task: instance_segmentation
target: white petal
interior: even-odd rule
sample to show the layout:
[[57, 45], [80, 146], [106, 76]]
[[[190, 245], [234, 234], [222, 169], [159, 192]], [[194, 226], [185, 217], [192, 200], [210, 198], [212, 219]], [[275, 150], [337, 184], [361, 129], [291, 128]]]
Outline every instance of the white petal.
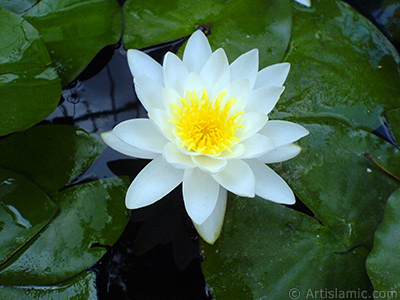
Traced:
[[166, 144], [163, 151], [163, 155], [166, 161], [170, 164], [176, 168], [181, 169], [194, 168], [195, 166], [190, 156], [183, 153], [182, 153], [174, 143], [170, 143]]
[[134, 77], [135, 90], [140, 101], [146, 110], [148, 111], [152, 108], [158, 108], [162, 109], [164, 107], [162, 99], [162, 94], [163, 86], [157, 82], [153, 80], [146, 77], [139, 77]]
[[237, 131], [236, 136], [243, 141], [248, 138], [252, 136], [258, 132], [267, 124], [268, 118], [266, 114], [259, 112], [250, 112], [244, 114], [244, 120], [240, 123], [246, 127], [244, 128], [239, 128]]
[[211, 214], [214, 209], [217, 202], [219, 191], [219, 185], [209, 174], [205, 173], [195, 167], [194, 169], [185, 170], [183, 180], [183, 197], [186, 210], [190, 218], [197, 224], [202, 224]]
[[296, 156], [300, 153], [301, 149], [301, 147], [295, 144], [288, 144], [290, 145], [285, 145], [277, 148], [259, 157], [257, 157], [257, 159], [264, 163], [273, 163], [282, 162], [290, 159]]
[[254, 90], [250, 93], [249, 100], [245, 109], [245, 111], [256, 111], [264, 113], [269, 114], [275, 106], [285, 88], [282, 86], [277, 87], [275, 86], [267, 86], [269, 87], [264, 87]]
[[170, 192], [183, 181], [183, 170], [176, 169], [165, 161], [161, 154], [148, 164], [136, 177], [128, 189], [126, 196], [126, 206], [130, 209], [135, 209], [150, 205], [159, 200]]
[[215, 94], [219, 92], [230, 82], [229, 77], [229, 65], [228, 60], [225, 53], [223, 49], [220, 48], [213, 53], [212, 54], [202, 69], [200, 75], [203, 79], [205, 83], [210, 98], [212, 99], [218, 95]]
[[227, 163], [228, 162], [224, 159], [219, 159], [203, 155], [200, 155], [196, 156], [192, 156], [192, 159], [196, 166], [197, 166], [203, 171], [209, 173], [216, 173], [221, 171], [226, 167]]
[[258, 73], [255, 85], [255, 88], [270, 86], [282, 86], [286, 79], [290, 69], [290, 64], [288, 63], [278, 63], [280, 64], [275, 64], [267, 67], [263, 69]]
[[123, 122], [117, 125], [113, 130], [114, 134], [120, 139], [125, 142], [137, 148], [157, 153], [161, 153], [165, 145], [168, 141], [156, 128], [154, 124], [148, 119], [131, 119]]
[[175, 139], [175, 144], [176, 144], [178, 149], [184, 154], [189, 155], [193, 157], [194, 156], [200, 156], [203, 154], [193, 151], [189, 151], [181, 147], [182, 143], [181, 139], [179, 137], [178, 138], [174, 132], [176, 138]]
[[295, 204], [295, 199], [294, 195], [292, 191], [285, 181], [270, 168], [261, 162], [256, 159], [246, 161], [249, 165], [254, 173], [256, 179], [255, 182], [255, 193], [259, 196], [263, 198], [277, 203], [286, 204]]
[[152, 109], [148, 111], [149, 119], [157, 126], [159, 130], [165, 137], [171, 141], [175, 141], [175, 137], [173, 134], [174, 124], [168, 121], [169, 120], [169, 116], [165, 110], [161, 109]]
[[309, 134], [308, 130], [302, 126], [291, 122], [279, 120], [273, 120], [269, 122], [261, 129], [259, 133], [264, 135], [272, 139], [276, 147], [278, 147], [292, 143], [305, 136]]
[[195, 72], [199, 74], [202, 68], [212, 53], [212, 51], [207, 38], [201, 30], [197, 30], [189, 39], [185, 48], [183, 56], [183, 61], [187, 67], [190, 72]]
[[159, 155], [160, 154], [156, 153], [139, 149], [128, 144], [124, 142], [116, 136], [113, 132], [114, 131], [109, 131], [101, 133], [101, 136], [103, 140], [108, 146], [117, 151], [123, 154], [134, 157], [145, 159], [152, 159]]
[[223, 224], [226, 209], [227, 197], [227, 192], [224, 188], [220, 187], [218, 198], [216, 205], [213, 211], [209, 217], [201, 225], [193, 223], [199, 234], [204, 240], [210, 244], [214, 244], [214, 243], [218, 238], [221, 232]]
[[243, 161], [239, 160], [230, 160], [225, 168], [220, 172], [212, 175], [215, 180], [223, 187], [228, 190], [240, 196], [249, 197], [255, 197], [255, 178], [253, 173], [249, 166]]
[[307, 7], [311, 7], [311, 0], [293, 0], [296, 2], [302, 5]]
[[253, 158], [258, 157], [274, 149], [275, 147], [271, 139], [263, 135], [259, 134], [255, 134], [255, 135], [248, 139], [247, 139], [241, 143], [245, 146], [245, 151], [241, 158]]
[[259, 56], [258, 49], [254, 49], [245, 53], [238, 57], [230, 66], [230, 81], [234, 81], [245, 78], [249, 80], [251, 90], [253, 88], [257, 77], [259, 62], [258, 63]]
[[189, 73], [185, 65], [174, 53], [168, 52], [165, 56], [163, 61], [164, 79], [165, 87], [169, 87], [177, 91], [178, 95], [184, 96], [185, 91], [184, 90], [184, 85], [187, 77]]
[[[198, 96], [196, 97], [201, 98], [203, 91], [206, 87], [204, 81], [199, 74], [195, 73], [190, 73], [185, 83], [185, 91], [188, 92], [193, 92]], [[186, 99], [189, 100], [187, 95], [185, 94]]]
[[171, 113], [171, 112], [174, 108], [170, 105], [172, 104], [179, 105], [177, 106], [182, 106], [181, 104], [180, 97], [183, 97], [177, 93], [177, 91], [171, 88], [167, 87], [162, 90], [162, 98], [165, 110], [169, 115], [169, 117], [174, 118], [177, 116]]
[[249, 100], [250, 90], [250, 85], [248, 79], [240, 79], [230, 83], [225, 89], [227, 93], [221, 102], [221, 106], [225, 105], [225, 104], [233, 98], [235, 98], [235, 104], [231, 107], [230, 112], [233, 114], [243, 110], [247, 104], [248, 100]]
[[220, 154], [221, 155], [215, 158], [229, 159], [227, 160], [237, 158], [242, 156], [245, 151], [246, 150], [244, 145], [241, 144], [243, 143], [238, 143], [231, 147], [232, 152], [226, 151], [224, 151]]
[[163, 79], [163, 71], [161, 65], [148, 55], [138, 50], [131, 49], [127, 51], [127, 58], [129, 67], [133, 77], [146, 77], [151, 79], [162, 85], [164, 84]]

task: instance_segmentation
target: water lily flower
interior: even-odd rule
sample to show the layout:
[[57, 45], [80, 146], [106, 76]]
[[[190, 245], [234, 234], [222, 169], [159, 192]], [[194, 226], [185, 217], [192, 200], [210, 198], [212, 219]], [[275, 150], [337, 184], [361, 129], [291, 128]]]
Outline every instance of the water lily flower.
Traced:
[[300, 4], [309, 8], [310, 6], [311, 8], [311, 0], [293, 0], [296, 2]]
[[227, 57], [223, 49], [212, 51], [205, 34], [197, 30], [188, 40], [182, 60], [172, 53], [166, 53], [162, 66], [143, 52], [136, 50], [128, 50], [128, 63], [134, 78], [134, 84], [139, 99], [148, 113], [148, 117], [123, 121], [112, 130], [101, 134], [103, 139], [113, 149], [129, 156], [153, 160], [135, 177], [126, 194], [126, 206], [130, 209], [136, 209], [155, 203], [183, 182], [184, 205], [202, 239], [213, 244], [220, 234], [224, 218], [228, 191], [244, 197], [260, 197], [277, 203], [294, 204], [295, 198], [292, 191], [283, 179], [265, 164], [285, 161], [297, 155], [301, 148], [293, 143], [309, 133], [301, 126], [287, 121], [277, 120], [268, 121], [268, 113], [273, 109], [284, 89], [283, 85], [291, 66], [287, 63], [274, 64], [258, 72], [258, 50], [254, 49], [242, 55], [229, 65]]

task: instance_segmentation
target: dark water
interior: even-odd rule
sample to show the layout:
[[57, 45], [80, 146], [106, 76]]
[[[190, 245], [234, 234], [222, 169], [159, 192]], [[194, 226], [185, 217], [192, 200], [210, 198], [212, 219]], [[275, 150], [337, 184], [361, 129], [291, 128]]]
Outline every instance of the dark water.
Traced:
[[[99, 299], [176, 299], [211, 299], [202, 274], [200, 265], [202, 260], [198, 246], [198, 237], [184, 209], [180, 187], [162, 200], [149, 207], [132, 211], [129, 224], [119, 240], [93, 268], [98, 274], [97, 284], [99, 293]], [[63, 101], [45, 122], [71, 124], [97, 134], [111, 129], [117, 124], [127, 119], [147, 117], [146, 112], [136, 97], [133, 86], [132, 77], [127, 65], [126, 54], [123, 43], [104, 48], [80, 75], [74, 83], [63, 89]], [[149, 161], [131, 158], [107, 148], [98, 160], [83, 174], [71, 184], [123, 175], [128, 176], [132, 180]], [[368, 17], [398, 46], [398, 42], [385, 28], [379, 16], [382, 16], [381, 1], [351, 0], [348, 1]], [[151, 55], [160, 62], [167, 51], [177, 51], [186, 39], [181, 39], [172, 42], [145, 49]], [[389, 141], [395, 143], [391, 135], [389, 125], [377, 129], [376, 134]], [[299, 200], [295, 209], [312, 214]]]

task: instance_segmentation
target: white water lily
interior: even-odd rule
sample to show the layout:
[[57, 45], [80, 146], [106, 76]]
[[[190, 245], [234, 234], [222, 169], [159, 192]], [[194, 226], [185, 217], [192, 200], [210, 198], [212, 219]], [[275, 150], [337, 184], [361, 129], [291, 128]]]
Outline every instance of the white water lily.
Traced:
[[290, 122], [277, 120], [268, 121], [268, 114], [274, 107], [284, 89], [283, 85], [291, 66], [287, 63], [274, 64], [258, 72], [258, 51], [254, 49], [240, 56], [230, 66], [223, 48], [212, 52], [206, 36], [198, 30], [189, 39], [181, 61], [174, 53], [167, 53], [161, 66], [149, 56], [137, 50], [128, 50], [128, 63], [134, 78], [135, 88], [139, 99], [148, 113], [149, 119], [134, 119], [122, 122], [112, 130], [102, 134], [103, 140], [112, 148], [126, 155], [153, 160], [137, 175], [126, 193], [126, 206], [130, 209], [140, 208], [156, 202], [183, 182], [183, 196], [186, 209], [201, 237], [209, 243], [214, 243], [220, 234], [224, 218], [228, 191], [238, 195], [251, 198], [256, 195], [277, 203], [293, 204], [295, 199], [292, 191], [282, 178], [264, 164], [285, 161], [297, 155], [302, 148], [292, 143], [309, 133], [301, 126]]
[[302, 5], [307, 7], [311, 7], [311, 0], [293, 0], [296, 2]]

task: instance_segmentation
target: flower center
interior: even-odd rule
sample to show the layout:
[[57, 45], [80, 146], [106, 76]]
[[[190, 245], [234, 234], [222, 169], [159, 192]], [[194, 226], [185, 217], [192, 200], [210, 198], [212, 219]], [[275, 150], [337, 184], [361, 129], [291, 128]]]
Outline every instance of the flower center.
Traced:
[[175, 119], [168, 120], [175, 124], [175, 134], [181, 139], [181, 147], [185, 148], [189, 151], [193, 151], [204, 154], [218, 155], [225, 150], [232, 152], [231, 147], [241, 140], [235, 136], [237, 128], [244, 128], [242, 124], [237, 124], [237, 117], [245, 112], [243, 111], [233, 114], [230, 113], [230, 109], [235, 103], [235, 97], [228, 101], [225, 105], [221, 105], [221, 101], [227, 92], [225, 91], [219, 94], [215, 101], [210, 101], [206, 89], [204, 89], [200, 100], [194, 92], [187, 92], [187, 96], [190, 101], [180, 96], [181, 107], [175, 104], [170, 104], [173, 108], [172, 113], [176, 115]]

